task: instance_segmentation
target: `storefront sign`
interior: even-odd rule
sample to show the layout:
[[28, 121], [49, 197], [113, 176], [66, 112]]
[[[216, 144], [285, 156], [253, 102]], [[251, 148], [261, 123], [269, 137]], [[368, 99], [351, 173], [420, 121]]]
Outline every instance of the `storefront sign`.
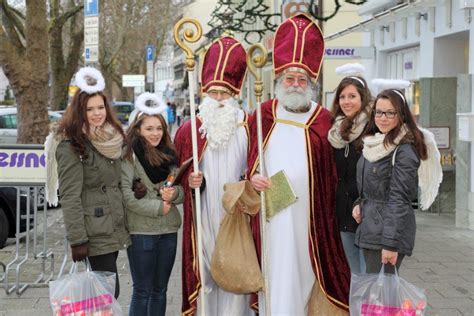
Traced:
[[324, 58], [329, 59], [373, 59], [374, 57], [375, 48], [371, 46], [367, 47], [327, 47], [325, 50], [325, 54]]
[[448, 127], [431, 127], [427, 129], [432, 132], [434, 136], [438, 149], [449, 149], [450, 147], [450, 128]]
[[4, 145], [0, 146], [0, 185], [35, 185], [37, 184], [44, 185], [46, 178], [46, 161], [44, 153], [43, 145], [24, 145], [15, 144], [11, 145]]

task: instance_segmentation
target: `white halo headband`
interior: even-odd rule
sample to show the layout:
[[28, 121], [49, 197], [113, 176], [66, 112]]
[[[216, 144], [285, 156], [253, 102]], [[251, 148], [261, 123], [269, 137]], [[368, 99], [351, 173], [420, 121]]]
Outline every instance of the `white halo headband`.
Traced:
[[343, 65], [336, 68], [335, 70], [336, 74], [341, 75], [347, 76], [347, 78], [352, 78], [350, 79], [356, 80], [365, 88], [366, 88], [366, 84], [359, 78], [356, 76], [358, 75], [362, 77], [365, 73], [365, 68], [362, 64], [358, 63], [348, 63]]
[[75, 78], [75, 82], [78, 88], [82, 91], [88, 94], [92, 94], [103, 91], [105, 88], [105, 81], [100, 71], [95, 68], [91, 67], [83, 67], [76, 73]]
[[[133, 120], [130, 120], [133, 122], [144, 114], [150, 115], [154, 115], [161, 114], [166, 111], [168, 107], [162, 99], [157, 95], [149, 92], [145, 92], [138, 96], [135, 102], [135, 108], [138, 112]], [[153, 105], [147, 105], [147, 102], [151, 102]]]
[[343, 65], [336, 68], [335, 70], [336, 74], [341, 75], [346, 75], [344, 76], [360, 74], [361, 75], [365, 74], [366, 69], [365, 68], [362, 64], [358, 63], [348, 63]]
[[394, 92], [401, 97], [401, 98], [405, 105], [406, 104], [407, 104], [406, 100], [402, 93], [399, 91], [395, 89], [392, 89], [393, 93]]
[[366, 86], [363, 81], [359, 78], [355, 76], [349, 76], [346, 78], [352, 78], [350, 79], [357, 80], [365, 89], [366, 87]]
[[372, 85], [377, 87], [381, 90], [391, 90], [401, 97], [405, 104], [407, 104], [406, 99], [404, 96], [399, 90], [408, 88], [411, 84], [411, 82], [406, 80], [381, 79], [373, 79], [372, 81]]

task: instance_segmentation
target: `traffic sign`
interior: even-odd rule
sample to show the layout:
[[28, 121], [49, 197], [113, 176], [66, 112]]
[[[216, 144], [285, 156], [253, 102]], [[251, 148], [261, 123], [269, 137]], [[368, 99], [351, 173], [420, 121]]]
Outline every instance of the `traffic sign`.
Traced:
[[153, 71], [154, 58], [155, 46], [151, 44], [147, 44], [145, 48], [146, 48], [146, 82], [149, 83], [153, 83], [154, 80]]
[[153, 61], [147, 61], [146, 66], [146, 82], [149, 83], [153, 83], [154, 81], [154, 72]]
[[154, 60], [154, 56], [155, 46], [153, 45], [146, 45], [146, 61], [152, 61]]
[[98, 27], [93, 27], [95, 28], [84, 28], [84, 45], [98, 45], [99, 43], [99, 31]]
[[84, 0], [84, 16], [95, 16], [99, 15], [99, 0]]
[[125, 87], [144, 87], [145, 85], [145, 75], [122, 75], [122, 86]]
[[86, 63], [87, 62], [98, 62], [99, 50], [98, 45], [92, 45], [88, 46], [85, 46], [84, 55]]
[[85, 17], [84, 18], [84, 28], [98, 28], [99, 26], [99, 17], [97, 16], [87, 16]]

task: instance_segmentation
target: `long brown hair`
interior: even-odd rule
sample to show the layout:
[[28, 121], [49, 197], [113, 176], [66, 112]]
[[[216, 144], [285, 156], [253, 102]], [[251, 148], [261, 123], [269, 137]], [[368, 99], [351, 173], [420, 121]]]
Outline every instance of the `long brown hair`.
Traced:
[[106, 117], [105, 122], [110, 124], [125, 138], [124, 132], [120, 124], [112, 110], [107, 98], [103, 92], [97, 92], [93, 94], [89, 94], [79, 89], [75, 94], [71, 103], [67, 108], [59, 124], [58, 133], [62, 133], [70, 140], [73, 151], [82, 157], [87, 158], [85, 151], [85, 147], [89, 140], [89, 134], [90, 126], [87, 117], [87, 103], [92, 97], [101, 96], [104, 102], [106, 113]]
[[402, 91], [398, 90], [388, 89], [379, 93], [374, 102], [374, 108], [363, 136], [372, 135], [380, 131], [375, 123], [375, 112], [378, 100], [383, 99], [390, 101], [397, 113], [395, 119], [399, 120], [397, 126], [387, 133], [384, 140], [384, 146], [395, 145], [395, 140], [399, 133], [404, 123], [408, 129], [407, 133], [412, 133], [414, 140], [413, 144], [420, 159], [425, 160], [427, 159], [427, 148], [424, 139], [424, 135], [417, 126], [414, 118], [407, 103], [405, 96], [403, 99], [398, 93], [404, 96]]
[[[360, 96], [361, 100], [361, 107], [359, 111], [355, 113], [353, 117], [349, 117], [345, 118], [341, 124], [341, 128], [340, 133], [343, 140], [348, 141], [350, 136], [353, 125], [354, 119], [359, 116], [362, 112], [366, 113], [368, 118], [370, 113], [370, 105], [372, 98], [370, 91], [367, 87], [365, 79], [359, 76], [349, 76], [342, 79], [337, 88], [333, 102], [331, 112], [334, 120], [337, 116], [344, 115], [344, 114], [339, 103], [339, 99], [340, 95], [344, 89], [348, 86], [353, 85], [357, 90]], [[362, 86], [361, 80], [364, 84]]]
[[167, 124], [163, 116], [160, 114], [149, 115], [144, 113], [138, 113], [136, 119], [129, 127], [127, 131], [126, 138], [127, 147], [125, 151], [124, 158], [133, 163], [133, 148], [139, 141], [143, 147], [144, 145], [145, 154], [145, 158], [149, 161], [151, 165], [156, 167], [161, 165], [164, 162], [173, 158], [172, 156], [160, 150], [157, 150], [142, 137], [140, 133], [140, 129], [145, 117], [157, 117], [161, 123], [163, 130], [163, 135], [160, 142], [159, 147], [164, 147], [173, 153], [176, 154], [175, 148], [168, 131]]

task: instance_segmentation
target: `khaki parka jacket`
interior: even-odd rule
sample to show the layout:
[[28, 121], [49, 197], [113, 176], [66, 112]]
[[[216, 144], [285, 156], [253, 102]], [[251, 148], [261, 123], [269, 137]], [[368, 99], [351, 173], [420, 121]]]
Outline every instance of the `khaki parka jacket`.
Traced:
[[121, 159], [114, 160], [106, 157], [99, 153], [90, 143], [86, 145], [87, 158], [83, 159], [73, 150], [68, 140], [64, 140], [57, 146], [56, 157], [58, 164], [58, 172], [61, 207], [62, 207], [67, 238], [71, 246], [78, 245], [89, 242], [89, 256], [101, 255], [117, 251], [128, 247], [131, 243], [126, 225], [123, 196], [121, 189]]
[[[122, 191], [124, 195], [128, 225], [131, 234], [163, 234], [174, 233], [178, 231], [182, 222], [177, 206], [183, 202], [184, 194], [182, 187], [180, 185], [172, 186], [176, 189], [170, 211], [165, 215], [163, 212], [163, 203], [161, 197], [156, 190], [164, 183], [153, 184], [147, 175], [139, 160], [134, 156], [133, 163], [124, 159], [122, 163]], [[136, 199], [132, 190], [133, 180], [139, 178], [141, 181], [147, 188], [147, 195], [140, 199]]]

